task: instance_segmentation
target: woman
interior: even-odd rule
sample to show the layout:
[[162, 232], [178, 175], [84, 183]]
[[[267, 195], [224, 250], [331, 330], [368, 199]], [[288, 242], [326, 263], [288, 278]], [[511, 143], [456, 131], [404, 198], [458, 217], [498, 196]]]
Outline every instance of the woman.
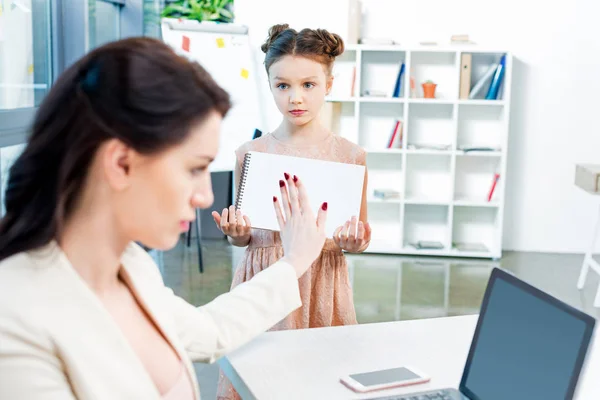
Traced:
[[274, 203], [283, 238], [285, 257], [253, 280], [197, 309], [168, 291], [150, 257], [135, 242], [163, 250], [172, 248], [194, 218], [196, 208], [208, 208], [213, 200], [208, 167], [218, 151], [220, 122], [230, 107], [229, 97], [198, 64], [188, 62], [159, 41], [145, 38], [122, 40], [94, 50], [66, 71], [55, 84], [38, 111], [28, 145], [11, 170], [6, 197], [6, 215], [0, 222], [0, 399], [199, 399], [192, 361], [210, 362], [262, 333], [301, 305], [297, 280], [318, 256], [324, 242], [325, 205], [317, 218], [303, 205], [309, 204], [301, 180], [288, 179]]

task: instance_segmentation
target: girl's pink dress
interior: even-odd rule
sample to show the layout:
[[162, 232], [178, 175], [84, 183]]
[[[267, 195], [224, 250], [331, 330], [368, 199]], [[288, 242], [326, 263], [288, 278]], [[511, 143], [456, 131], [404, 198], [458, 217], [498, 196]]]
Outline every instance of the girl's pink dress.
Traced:
[[[272, 330], [300, 329], [357, 324], [346, 260], [341, 250], [332, 239], [327, 239], [321, 254], [311, 267], [299, 280], [299, 285], [303, 306], [271, 328]], [[365, 165], [366, 161], [365, 151], [355, 144], [336, 135], [331, 135], [318, 144], [306, 146], [290, 145], [280, 141], [270, 134], [243, 144], [236, 152], [238, 161], [241, 165], [247, 151], [255, 151], [355, 164]], [[274, 263], [283, 256], [283, 249], [278, 232], [253, 229], [251, 233], [251, 239], [244, 256], [237, 268], [232, 283], [232, 288], [245, 281], [250, 280], [253, 276]], [[241, 399], [221, 370], [217, 394], [217, 400]]]

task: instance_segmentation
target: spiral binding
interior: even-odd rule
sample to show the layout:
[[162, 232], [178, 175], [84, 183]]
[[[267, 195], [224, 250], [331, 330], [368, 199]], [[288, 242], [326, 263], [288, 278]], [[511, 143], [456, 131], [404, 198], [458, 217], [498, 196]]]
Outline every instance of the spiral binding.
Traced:
[[235, 205], [235, 209], [240, 210], [243, 199], [246, 182], [247, 175], [250, 164], [251, 157], [251, 153], [246, 153], [244, 159], [242, 167], [241, 175], [240, 180], [238, 187]]

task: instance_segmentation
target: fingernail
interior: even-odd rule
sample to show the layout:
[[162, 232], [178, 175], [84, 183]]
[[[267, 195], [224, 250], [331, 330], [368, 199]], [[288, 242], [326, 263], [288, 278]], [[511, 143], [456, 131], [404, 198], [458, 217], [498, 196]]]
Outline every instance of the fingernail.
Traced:
[[289, 180], [290, 175], [288, 173], [284, 173], [284, 176], [286, 180]]
[[282, 187], [284, 187], [285, 186], [285, 182], [282, 180], [279, 181], [279, 186]]
[[327, 201], [326, 203], [325, 201], [322, 205], [322, 209], [323, 211], [327, 211], [328, 205]]
[[295, 174], [293, 178], [294, 182], [297, 182], [298, 180], [298, 178]]
[[273, 196], [273, 202], [276, 202], [277, 201], [277, 197], [275, 196]]

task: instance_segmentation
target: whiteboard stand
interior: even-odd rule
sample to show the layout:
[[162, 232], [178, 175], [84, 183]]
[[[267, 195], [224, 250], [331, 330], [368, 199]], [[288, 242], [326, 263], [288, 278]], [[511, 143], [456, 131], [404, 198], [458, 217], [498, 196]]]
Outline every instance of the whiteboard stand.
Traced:
[[[219, 152], [210, 167], [210, 172], [228, 172], [232, 177], [237, 161], [235, 150], [246, 142], [253, 139], [253, 133], [257, 130], [264, 130], [266, 126], [266, 112], [259, 100], [259, 84], [267, 85], [259, 77], [255, 53], [256, 49], [251, 45], [248, 27], [243, 25], [202, 22], [181, 19], [164, 18], [161, 22], [162, 40], [179, 54], [201, 65], [223, 89], [229, 93], [232, 105], [221, 125]], [[196, 233], [200, 272], [203, 271], [200, 229], [200, 214], [198, 210], [196, 217]], [[192, 232], [190, 226], [187, 239], [189, 248]], [[232, 193], [235, 193], [235, 183], [232, 178]], [[233, 194], [228, 201], [233, 204]]]

